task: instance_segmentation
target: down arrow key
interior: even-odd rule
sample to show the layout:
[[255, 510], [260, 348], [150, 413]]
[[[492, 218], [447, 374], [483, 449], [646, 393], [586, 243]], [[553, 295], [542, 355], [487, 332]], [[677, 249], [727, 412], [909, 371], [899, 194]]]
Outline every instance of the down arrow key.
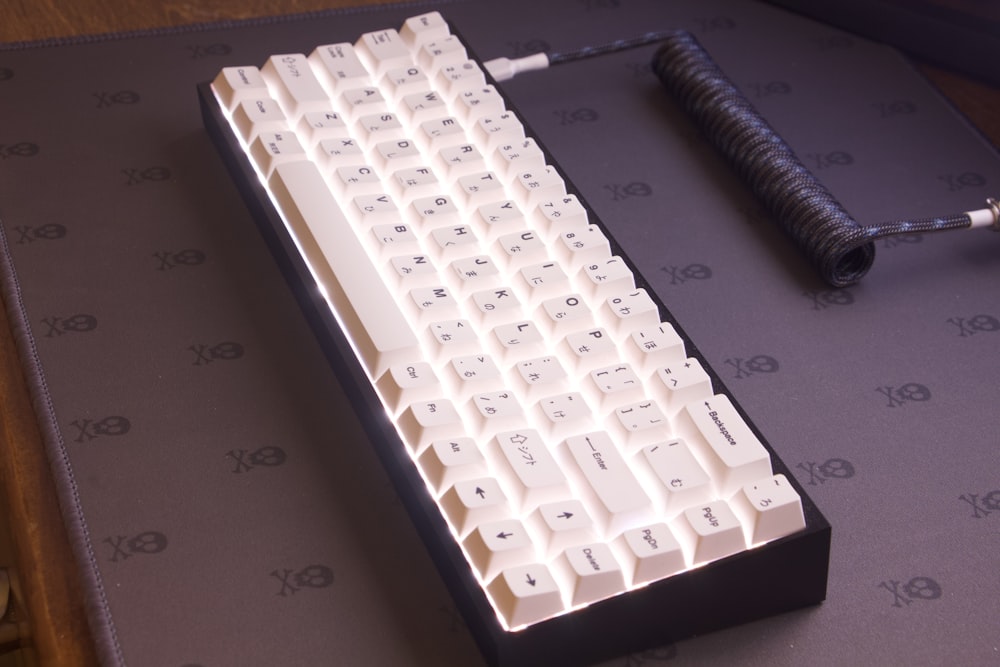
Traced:
[[539, 564], [532, 564], [510, 568], [503, 571], [487, 586], [499, 612], [510, 629], [543, 620], [564, 610], [562, 596], [554, 578], [546, 566]]

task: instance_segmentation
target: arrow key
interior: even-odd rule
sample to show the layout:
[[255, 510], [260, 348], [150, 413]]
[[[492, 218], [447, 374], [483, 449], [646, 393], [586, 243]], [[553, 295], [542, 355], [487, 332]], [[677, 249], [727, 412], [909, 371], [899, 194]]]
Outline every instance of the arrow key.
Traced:
[[531, 562], [536, 560], [535, 547], [522, 523], [514, 518], [480, 524], [463, 540], [463, 545], [473, 565], [485, 582], [498, 575], [501, 570]]
[[510, 515], [509, 504], [496, 479], [489, 477], [458, 481], [442, 495], [439, 505], [458, 534], [464, 538], [478, 525], [487, 522], [500, 520]]
[[580, 500], [570, 499], [540, 505], [528, 518], [529, 526], [535, 535], [539, 536], [538, 543], [544, 550], [543, 556], [547, 561], [570, 546], [595, 541], [597, 537], [593, 520]]
[[556, 582], [548, 568], [540, 563], [509, 568], [503, 571], [488, 585], [488, 590], [498, 611], [510, 629], [542, 620], [563, 611], [564, 607], [562, 595]]

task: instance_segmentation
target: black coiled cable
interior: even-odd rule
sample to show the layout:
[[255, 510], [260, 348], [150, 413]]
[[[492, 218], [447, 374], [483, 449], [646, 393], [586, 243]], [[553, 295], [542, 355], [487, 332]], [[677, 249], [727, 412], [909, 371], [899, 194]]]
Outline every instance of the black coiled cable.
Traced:
[[727, 159], [765, 207], [796, 243], [828, 283], [837, 288], [856, 283], [871, 268], [875, 253], [874, 240], [891, 235], [919, 233], [969, 227], [972, 219], [966, 214], [907, 221], [893, 221], [865, 227], [854, 220], [832, 195], [801, 162], [790, 148], [727, 77], [689, 32], [660, 33], [662, 43], [652, 62], [653, 70], [667, 90], [676, 97], [710, 141]]

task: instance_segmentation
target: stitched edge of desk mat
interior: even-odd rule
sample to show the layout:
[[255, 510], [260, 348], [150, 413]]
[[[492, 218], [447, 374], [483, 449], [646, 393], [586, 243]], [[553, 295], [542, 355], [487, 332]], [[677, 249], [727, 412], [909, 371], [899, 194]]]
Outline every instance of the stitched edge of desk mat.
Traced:
[[[987, 563], [968, 554], [956, 561], [940, 550], [923, 553], [919, 532], [925, 526], [933, 527], [949, 541], [981, 554], [989, 553], [985, 533], [990, 525], [982, 501], [995, 485], [995, 453], [986, 451], [991, 423], [964, 424], [989, 403], [985, 396], [968, 393], [961, 381], [984, 386], [997, 373], [987, 326], [996, 309], [996, 299], [962, 286], [958, 278], [970, 281], [994, 265], [981, 238], [960, 235], [930, 239], [912, 239], [882, 248], [870, 279], [857, 288], [838, 292], [824, 290], [756, 212], [753, 204], [708, 151], [703, 150], [683, 119], [648, 77], [638, 56], [623, 56], [589, 63], [583, 69], [514, 80], [504, 87], [605, 221], [618, 221], [615, 233], [665, 300], [715, 365], [734, 374], [726, 381], [785, 459], [811, 488], [812, 494], [835, 527], [835, 549], [841, 553], [831, 565], [831, 597], [821, 608], [743, 627], [629, 659], [636, 660], [708, 661], [743, 646], [747, 663], [801, 661], [806, 650], [811, 661], [833, 663], [850, 655], [883, 658], [916, 659], [964, 650], [967, 659], [985, 661], [983, 615], [994, 592], [991, 579], [983, 579], [980, 591], [969, 592], [969, 582]], [[834, 190], [859, 217], [872, 220], [940, 207], [947, 211], [967, 205], [967, 192], [982, 190], [982, 183], [998, 183], [996, 155], [966, 133], [930, 90], [914, 81], [911, 69], [880, 50], [844, 38], [843, 34], [766, 11], [767, 24], [753, 23], [758, 35], [752, 39], [732, 25], [752, 18], [754, 8], [720, 1], [698, 11], [683, 5], [648, 10], [676, 11], [687, 24], [700, 29], [711, 50], [724, 60], [724, 69], [756, 95], [762, 110], [794, 146], [802, 146]], [[173, 287], [194, 301], [187, 310], [174, 309], [174, 329], [132, 350], [92, 344], [85, 336], [69, 336], [76, 354], [48, 349], [34, 369], [48, 382], [45, 397], [76, 411], [53, 423], [61, 439], [73, 418], [98, 422], [110, 414], [79, 400], [68, 402], [65, 391], [77, 380], [87, 387], [94, 369], [79, 360], [96, 351], [116, 370], [138, 363], [176, 383], [182, 374], [151, 353], [186, 337], [208, 352], [241, 324], [247, 333], [237, 340], [249, 351], [242, 372], [225, 366], [229, 379], [216, 379], [208, 388], [232, 387], [253, 377], [287, 387], [290, 381], [274, 367], [289, 364], [288, 375], [337, 396], [337, 387], [327, 378], [317, 378], [302, 366], [318, 358], [304, 331], [292, 322], [289, 332], [276, 333], [274, 323], [253, 321], [262, 314], [243, 303], [219, 316], [215, 309], [232, 307], [198, 291], [220, 291], [229, 297], [246, 298], [243, 288], [263, 286], [249, 273], [268, 270], [266, 253], [254, 239], [239, 238], [234, 245], [227, 237], [250, 224], [232, 192], [215, 193], [208, 188], [182, 182], [178, 193], [187, 199], [214, 198], [210, 201], [172, 203], [152, 221], [132, 219], [140, 208], [135, 200], [144, 189], [156, 187], [158, 172], [148, 172], [149, 178], [121, 188], [116, 197], [133, 199], [100, 210], [122, 216], [139, 228], [150, 248], [184, 248], [184, 239], [199, 238], [217, 266], [203, 267], [199, 279], [178, 272], [186, 270], [177, 252], [164, 257], [176, 264], [163, 272], [182, 285]], [[512, 55], [541, 37], [569, 48], [589, 39], [640, 31], [647, 25], [619, 2], [592, 0], [546, 4], [553, 14], [560, 9], [573, 30], [559, 30], [564, 24], [546, 13], [530, 25], [514, 25], [506, 32], [477, 25], [483, 20], [461, 20], [460, 29], [482, 55]], [[95, 221], [90, 232], [97, 238], [73, 253], [49, 252], [45, 271], [24, 256], [20, 272], [30, 275], [21, 315], [29, 335], [46, 320], [66, 322], [81, 302], [55, 295], [78, 279], [65, 265], [83, 253], [100, 253], [104, 241], [121, 251], [123, 225]], [[169, 131], [151, 150], [147, 159], [171, 158], [176, 175], [202, 161], [192, 172], [218, 181], [220, 177], [205, 138], [188, 136], [198, 129], [186, 118], [187, 125], [167, 125]], [[174, 425], [169, 440], [177, 440], [173, 456], [204, 464], [204, 451], [221, 446], [209, 441], [214, 436], [237, 451], [240, 442], [263, 443], [273, 436], [266, 423], [257, 423], [264, 435], [253, 436], [239, 419], [226, 430], [205, 420], [207, 434]], [[104, 560], [117, 555], [112, 542], [123, 536], [122, 548], [155, 525], [131, 522], [144, 510], [155, 518], [153, 508], [114, 508], [103, 508], [119, 522], [110, 524], [100, 511], [93, 512], [89, 535], [103, 550]], [[309, 626], [309, 619], [327, 618], [334, 627], [344, 612], [326, 607], [311, 607], [307, 587], [293, 593], [283, 588], [270, 594], [276, 603], [281, 592], [303, 604], [294, 620], [276, 619], [274, 633], [286, 640]], [[841, 55], [853, 66], [868, 65], [879, 73], [861, 79], [857, 90], [851, 87], [850, 67], [831, 64], [830, 71], [813, 82], [806, 71], [786, 56], [817, 42], [824, 50], [811, 54], [809, 62]], [[224, 552], [228, 544], [247, 544], [220, 530], [219, 512], [260, 509], [245, 495], [223, 509], [205, 505], [206, 525], [221, 532], [201, 531], [207, 553], [214, 558], [232, 558]], [[931, 424], [945, 420], [966, 441], [971, 433], [979, 436], [963, 448], [972, 470], [957, 470], [942, 460], [930, 439], [941, 435]], [[148, 326], [137, 330], [149, 337], [157, 334], [151, 323], [162, 314], [144, 310], [144, 298], [119, 285], [100, 284], [129, 304], [128, 312], [109, 312], [101, 318], [127, 330], [122, 316], [139, 316]], [[278, 573], [301, 574], [310, 562], [297, 560], [289, 543], [291, 526], [268, 526], [283, 548], [277, 555], [271, 545], [259, 545], [260, 553], [272, 557]], [[134, 617], [141, 612], [133, 606], [108, 619], [120, 636], [127, 636], [128, 650], [139, 652], [140, 647], [161, 646], [139, 632], [149, 633]], [[919, 165], [927, 163], [926, 149], [914, 146], [912, 120], [923, 116], [946, 137], [934, 141], [932, 155], [941, 173], [923, 173]], [[159, 490], [163, 483], [152, 474], [184, 471], [215, 489], [225, 481], [207, 472], [191, 472], [165, 457], [151, 455], [147, 484]], [[137, 600], [136, 586], [149, 586], [163, 594], [152, 579], [105, 571], [102, 580], [119, 599]], [[227, 612], [210, 606], [208, 611], [193, 609], [196, 601], [156, 599], [146, 613], [161, 619], [167, 610], [174, 621], [188, 611], [219, 615]], [[844, 128], [860, 121], [858, 111], [844, 102], [853, 100], [886, 113], [891, 125], [878, 125], [882, 135], [874, 135], [869, 118], [863, 132]], [[81, 464], [91, 490], [97, 481], [148, 502], [153, 495], [142, 493], [138, 484], [98, 477], [93, 467]], [[279, 287], [266, 286], [254, 297], [293, 321], [296, 317]], [[31, 222], [35, 231], [53, 215], [53, 203], [41, 201], [30, 207], [32, 218], [25, 220], [9, 214], [4, 225]], [[174, 412], [193, 420], [206, 419], [208, 413], [193, 412], [194, 398], [163, 397]], [[963, 334], [960, 349], [951, 341], [918, 336], [919, 332], [941, 326]], [[303, 40], [273, 29], [260, 53], [279, 52], [279, 45]], [[659, 214], [678, 220], [698, 220], [697, 224], [661, 226], [631, 224]], [[115, 174], [122, 163], [130, 168], [140, 165], [140, 150], [123, 150], [114, 137], [102, 137], [134, 162], [109, 164]], [[774, 52], [762, 48], [752, 63], [741, 62], [740, 48], [773, 40]], [[232, 584], [278, 584], [278, 578], [250, 577], [242, 570], [232, 573]], [[904, 348], [927, 359], [920, 364], [894, 361], [894, 339]], [[73, 91], [88, 98], [95, 91], [114, 91], [103, 78]], [[314, 452], [298, 449], [294, 453], [335, 474], [337, 469]], [[927, 504], [928, 496], [916, 490], [934, 489], [930, 513], [916, 518], [908, 512], [917, 504]], [[969, 619], [968, 627], [957, 629], [934, 622], [939, 614]], [[37, 181], [70, 179], [72, 169], [36, 172]], [[107, 191], [83, 195], [67, 180], [63, 197], [92, 201]], [[881, 515], [859, 520], [856, 495], [868, 506], [881, 506]], [[376, 515], [403, 533], [400, 517], [380, 505]], [[372, 529], [355, 525], [348, 532], [367, 545], [382, 544], [364, 531]], [[168, 426], [136, 406], [129, 414], [138, 427], [140, 414], [160, 428]], [[814, 105], [815, 100], [841, 88], [848, 91], [828, 106]], [[916, 412], [933, 421], [924, 428], [907, 425], [907, 416]], [[218, 623], [229, 631], [219, 635], [220, 643], [245, 639], [230, 625]], [[841, 638], [817, 632], [818, 625], [833, 627], [850, 637], [847, 647]], [[735, 229], [716, 223], [735, 214], [748, 223]], [[443, 635], [424, 619], [419, 631], [438, 641]], [[120, 558], [116, 565], [134, 565], [144, 558], [141, 551]], [[200, 368], [219, 368], [232, 348], [220, 348], [218, 358]], [[243, 473], [249, 485], [269, 469], [264, 465]], [[737, 325], [742, 337], [730, 341], [718, 331]], [[19, 246], [16, 240], [6, 261], [40, 244]], [[378, 476], [364, 467], [353, 472], [376, 485]], [[432, 604], [410, 608], [421, 617], [433, 616]], [[353, 439], [359, 434], [348, 420], [337, 427]], [[979, 499], [980, 510], [973, 510], [967, 501], [955, 500], [959, 494]], [[169, 234], [150, 224], [169, 219], [174, 228]], [[882, 641], [882, 635], [906, 637], [907, 645]], [[109, 434], [90, 443], [104, 446], [117, 441]], [[115, 114], [130, 107], [115, 102], [104, 109]], [[280, 413], [281, 397], [262, 390]], [[314, 408], [292, 413], [318, 419], [319, 410]], [[947, 364], [959, 364], [968, 380], [957, 377]], [[897, 197], [885, 199], [871, 183], [877, 183]], [[217, 456], [239, 469], [239, 460], [216, 451]], [[285, 354], [281, 347], [291, 344], [300, 348], [299, 354]], [[414, 568], [427, 577], [430, 564], [417, 562]], [[164, 565], [157, 577], [182, 574]], [[928, 181], [940, 180], [944, 193], [928, 187]], [[176, 327], [204, 322], [198, 332]], [[971, 574], [957, 578], [955, 567], [967, 567]], [[241, 619], [253, 618], [252, 611], [236, 608]], [[242, 520], [238, 528], [252, 531], [253, 520]], [[885, 160], [886, 153], [907, 156], [906, 160]], [[687, 173], [693, 168], [703, 171], [700, 181]], [[940, 355], [940, 346], [951, 342], [949, 355]], [[960, 323], [942, 325], [943, 313]], [[336, 553], [332, 545], [323, 543], [323, 554]], [[804, 113], [812, 116], [809, 125], [797, 121]], [[732, 243], [715, 243], [717, 235], [725, 235]], [[182, 540], [168, 531], [171, 547]], [[280, 516], [282, 508], [270, 508], [269, 517]], [[663, 150], [649, 150], [654, 141], [662, 142]], [[774, 396], [789, 396], [792, 403], [775, 401]], [[885, 72], [901, 76], [901, 82], [889, 80]], [[468, 646], [454, 650], [468, 659]], [[89, 128], [94, 111], [80, 123]], [[306, 513], [304, 526], [319, 517]], [[157, 548], [156, 535], [151, 535], [149, 549]], [[855, 420], [844, 422], [843, 413], [854, 414]], [[351, 481], [342, 477], [336, 482], [349, 487]], [[107, 393], [109, 388], [100, 384], [94, 391]], [[810, 415], [806, 424], [795, 413]], [[761, 638], [780, 633], [782, 640]], [[855, 359], [851, 364], [838, 363], [841, 358]], [[89, 50], [95, 45], [85, 44], [75, 50]], [[208, 655], [199, 655], [201, 660], [212, 665]], [[145, 470], [133, 463], [130, 472]], [[358, 646], [344, 646], [341, 650], [359, 650]], [[192, 218], [172, 220], [179, 213]], [[53, 337], [65, 341], [65, 331]], [[887, 390], [870, 390], [866, 383]], [[253, 410], [252, 401], [240, 409]], [[48, 339], [36, 332], [35, 341]], [[189, 101], [194, 102], [193, 80]], [[820, 368], [818, 378], [810, 365]], [[824, 127], [823, 134], [809, 128]], [[838, 336], [828, 334], [835, 326]], [[420, 645], [412, 636], [406, 641]], [[258, 646], [263, 657], [267, 647]]]

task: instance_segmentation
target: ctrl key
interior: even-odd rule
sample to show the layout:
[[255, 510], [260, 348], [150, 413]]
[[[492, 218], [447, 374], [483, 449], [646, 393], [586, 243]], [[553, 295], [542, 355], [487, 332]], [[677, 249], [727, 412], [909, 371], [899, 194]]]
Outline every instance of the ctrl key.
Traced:
[[488, 584], [488, 590], [499, 613], [510, 629], [540, 621], [564, 611], [562, 594], [554, 578], [548, 568], [541, 564], [535, 564], [514, 567], [504, 570]]

